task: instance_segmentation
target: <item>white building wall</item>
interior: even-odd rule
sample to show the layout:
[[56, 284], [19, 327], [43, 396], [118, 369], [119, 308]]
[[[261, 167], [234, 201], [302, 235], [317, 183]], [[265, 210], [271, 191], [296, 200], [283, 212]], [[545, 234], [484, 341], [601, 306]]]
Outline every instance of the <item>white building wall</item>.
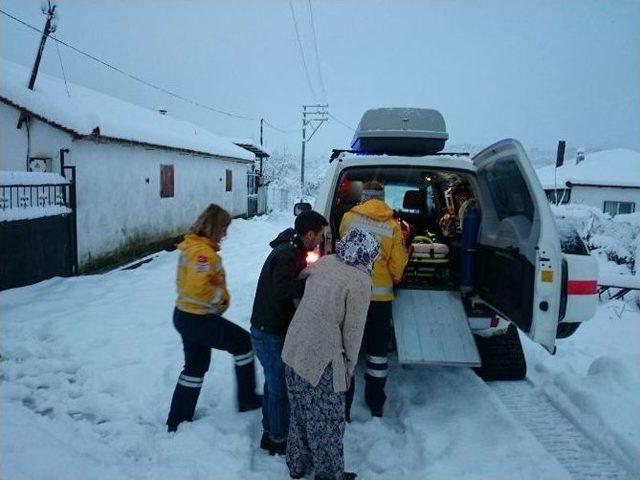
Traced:
[[0, 101], [0, 169], [12, 171], [27, 171], [27, 157], [48, 157], [52, 159], [52, 171], [60, 173], [60, 164], [59, 151], [64, 148], [71, 149], [73, 141], [72, 135], [34, 118], [31, 119], [29, 128], [30, 144], [30, 150], [28, 146], [27, 125], [23, 124], [21, 129], [16, 129], [21, 111], [12, 106]]
[[640, 211], [640, 188], [627, 188], [605, 187], [592, 187], [573, 185], [571, 192], [571, 198], [570, 203], [575, 204], [583, 204], [595, 207], [602, 211], [604, 206], [604, 201], [631, 202], [635, 202], [635, 211]]
[[[78, 240], [78, 257], [81, 265], [118, 250], [184, 233], [204, 208], [210, 203], [216, 203], [224, 207], [234, 216], [247, 214], [247, 164], [227, 160], [120, 143], [98, 143], [87, 140], [75, 141], [72, 159], [76, 169]], [[174, 198], [160, 198], [160, 168], [163, 164], [174, 165]], [[232, 169], [232, 192], [225, 192], [226, 177], [225, 169]]]
[[[60, 172], [59, 150], [66, 147], [70, 151], [65, 157], [65, 165], [76, 165], [78, 252], [80, 267], [97, 258], [112, 254], [119, 250], [184, 233], [203, 209], [210, 203], [218, 203], [234, 216], [245, 215], [247, 211], [247, 163], [131, 144], [74, 139], [71, 134], [35, 119], [31, 119], [29, 157], [49, 157], [53, 159], [53, 172]], [[26, 171], [28, 145], [26, 126], [16, 129], [20, 111], [0, 101], [0, 170]], [[160, 168], [161, 164], [174, 165], [174, 198], [160, 198]], [[232, 192], [225, 192], [227, 168], [232, 170]]]

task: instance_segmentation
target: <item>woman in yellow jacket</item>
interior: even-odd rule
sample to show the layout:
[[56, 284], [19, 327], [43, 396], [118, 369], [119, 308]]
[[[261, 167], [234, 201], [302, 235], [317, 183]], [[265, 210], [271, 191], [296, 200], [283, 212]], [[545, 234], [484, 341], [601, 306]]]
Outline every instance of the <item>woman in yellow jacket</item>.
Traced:
[[255, 391], [254, 355], [250, 334], [245, 330], [221, 316], [228, 307], [230, 299], [225, 280], [225, 273], [219, 253], [221, 240], [225, 237], [231, 218], [227, 211], [212, 203], [202, 213], [178, 247], [181, 252], [177, 272], [177, 298], [173, 318], [175, 328], [181, 334], [185, 356], [185, 363], [175, 388], [167, 421], [168, 431], [176, 431], [179, 424], [184, 421], [191, 421], [200, 392], [205, 374], [209, 368], [212, 348], [226, 351], [234, 355], [237, 384], [237, 398], [239, 412], [261, 408], [262, 398]]

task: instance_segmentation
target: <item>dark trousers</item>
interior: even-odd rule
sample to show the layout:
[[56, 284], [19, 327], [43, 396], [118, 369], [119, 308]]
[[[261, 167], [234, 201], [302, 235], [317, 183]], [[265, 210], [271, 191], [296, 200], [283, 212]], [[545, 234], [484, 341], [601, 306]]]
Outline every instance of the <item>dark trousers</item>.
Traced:
[[268, 435], [271, 440], [279, 443], [286, 441], [289, 427], [290, 410], [285, 379], [285, 366], [281, 358], [285, 337], [280, 335], [268, 333], [252, 326], [251, 334], [256, 354], [263, 368], [265, 380], [263, 390], [262, 411], [263, 417], [262, 421], [263, 429]]
[[237, 400], [240, 411], [255, 400], [255, 373], [253, 349], [249, 333], [237, 325], [216, 314], [196, 315], [180, 311], [176, 307], [173, 318], [174, 324], [182, 339], [185, 359], [184, 366], [175, 388], [167, 421], [167, 426], [176, 428], [179, 423], [192, 420], [204, 377], [209, 368], [212, 348], [226, 351], [234, 355], [237, 384]]
[[392, 301], [381, 302], [372, 301], [368, 311], [363, 340], [364, 348], [366, 355], [365, 394], [365, 402], [371, 411], [372, 415], [381, 416], [386, 398], [384, 390], [387, 378], [388, 368], [388, 361], [387, 356], [389, 343], [391, 335]]

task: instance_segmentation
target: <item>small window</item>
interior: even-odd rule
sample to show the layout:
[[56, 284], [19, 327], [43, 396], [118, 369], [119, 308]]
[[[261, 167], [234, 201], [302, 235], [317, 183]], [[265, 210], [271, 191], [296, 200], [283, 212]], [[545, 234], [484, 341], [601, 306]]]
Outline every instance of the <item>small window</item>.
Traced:
[[635, 212], [635, 202], [623, 202], [609, 201], [605, 201], [603, 209], [604, 213], [608, 213], [612, 216], [615, 216], [619, 214], [627, 214]]
[[160, 165], [160, 198], [169, 198], [174, 197], [174, 165]]
[[231, 192], [232, 190], [232, 170], [227, 169], [226, 172], [226, 186], [225, 191], [227, 192]]

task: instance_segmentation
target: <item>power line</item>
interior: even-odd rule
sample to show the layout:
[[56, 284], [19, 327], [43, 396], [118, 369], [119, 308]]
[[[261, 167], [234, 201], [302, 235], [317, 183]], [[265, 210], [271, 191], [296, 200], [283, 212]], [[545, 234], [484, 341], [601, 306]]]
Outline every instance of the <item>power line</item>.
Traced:
[[71, 97], [68, 86], [64, 67], [58, 43], [56, 43], [56, 49], [60, 64], [62, 72], [65, 85], [65, 87], [68, 97]]
[[[257, 121], [258, 118], [230, 112], [206, 105], [173, 92], [135, 75], [131, 74], [76, 47], [65, 42], [52, 35], [48, 34], [47, 36], [56, 42], [90, 59], [135, 81], [162, 92], [168, 95], [183, 101], [219, 114], [235, 118], [247, 120]], [[32, 25], [16, 17], [1, 9], [0, 13], [39, 33], [43, 33], [43, 31]]]
[[302, 43], [300, 37], [298, 26], [292, 2], [292, 0], [289, 0], [290, 11], [291, 11], [293, 21], [297, 40], [305, 73], [307, 82], [313, 96], [317, 99], [317, 96], [313, 87], [304, 54]]
[[351, 130], [355, 132], [357, 130], [346, 123], [336, 117], [332, 114], [328, 112], [327, 112], [330, 118], [331, 118], [340, 124]]
[[308, 0], [308, 5], [313, 35], [313, 41], [316, 59], [318, 75], [320, 82], [321, 89], [323, 97], [322, 100], [326, 102], [326, 91], [323, 79], [319, 52], [313, 12], [311, 0]]
[[[59, 59], [61, 66], [67, 92], [69, 94], [65, 72], [58, 45], [58, 43], [88, 58], [137, 82], [188, 103], [213, 112], [224, 115], [245, 120], [258, 121], [258, 118], [226, 111], [209, 106], [182, 96], [132, 74], [130, 74], [119, 68], [90, 54], [50, 34], [46, 36], [55, 41]], [[0, 8], [0, 13], [38, 33], [44, 33], [40, 29], [24, 21], [5, 11]], [[291, 129], [281, 128], [271, 123], [265, 119], [264, 123], [272, 129], [281, 133], [289, 133], [300, 132], [302, 128], [295, 128]]]
[[277, 127], [269, 122], [265, 119], [264, 124], [276, 131], [283, 133], [287, 133], [300, 132], [302, 128], [284, 129]]

